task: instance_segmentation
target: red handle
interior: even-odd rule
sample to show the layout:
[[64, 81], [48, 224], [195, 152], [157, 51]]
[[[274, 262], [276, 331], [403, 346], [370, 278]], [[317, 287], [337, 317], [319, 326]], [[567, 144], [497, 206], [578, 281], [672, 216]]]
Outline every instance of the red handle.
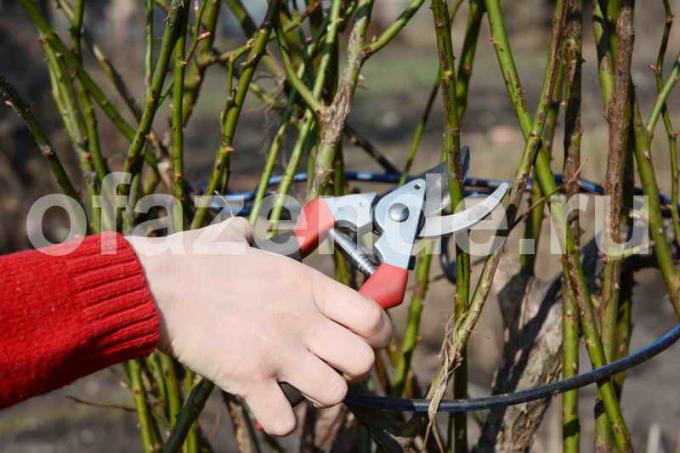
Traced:
[[393, 266], [389, 264], [383, 263], [378, 268], [358, 291], [363, 295], [373, 300], [377, 303], [384, 309], [388, 309], [398, 305], [403, 301], [407, 285], [408, 275], [408, 270]]
[[329, 206], [324, 199], [318, 198], [305, 204], [296, 226], [293, 232], [297, 239], [299, 246], [301, 256], [305, 257], [314, 250], [325, 236], [334, 226], [335, 222], [335, 218]]

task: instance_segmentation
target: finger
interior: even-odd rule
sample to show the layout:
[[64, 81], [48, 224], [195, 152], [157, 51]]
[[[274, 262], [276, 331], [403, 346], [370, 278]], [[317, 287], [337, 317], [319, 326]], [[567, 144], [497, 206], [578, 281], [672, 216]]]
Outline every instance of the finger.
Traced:
[[341, 371], [353, 380], [363, 377], [372, 369], [375, 359], [373, 348], [361, 337], [342, 326], [326, 318], [323, 318], [313, 324], [306, 333], [305, 339], [307, 346], [311, 352], [337, 370]]
[[318, 272], [314, 272], [312, 281], [313, 285], [313, 294], [318, 308], [324, 315], [366, 339], [369, 344], [376, 348], [381, 348], [387, 345], [392, 334], [392, 325], [384, 310], [376, 303], [362, 296], [356, 291], [333, 280]]
[[336, 371], [313, 354], [306, 351], [305, 353], [300, 355], [295, 362], [290, 365], [280, 373], [280, 380], [287, 382], [295, 387], [307, 397], [316, 403], [321, 407], [327, 407], [335, 405], [342, 402], [347, 392], [347, 384], [344, 378]]
[[225, 229], [221, 236], [221, 240], [242, 241], [251, 242], [253, 237], [253, 229], [251, 223], [243, 217], [231, 217], [223, 222]]
[[289, 434], [296, 428], [296, 418], [291, 406], [277, 383], [273, 381], [270, 381], [253, 388], [245, 397], [247, 403], [259, 424], [268, 434], [276, 436], [284, 436]]

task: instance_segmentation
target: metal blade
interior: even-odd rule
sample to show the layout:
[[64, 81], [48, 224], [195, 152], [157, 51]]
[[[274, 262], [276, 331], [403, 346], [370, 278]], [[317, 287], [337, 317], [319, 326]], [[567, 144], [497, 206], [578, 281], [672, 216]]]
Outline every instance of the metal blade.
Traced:
[[419, 233], [419, 237], [424, 238], [439, 237], [465, 230], [470, 228], [490, 214], [502, 201], [510, 186], [506, 183], [502, 183], [495, 191], [480, 202], [474, 206], [463, 211], [447, 216], [426, 216], [424, 224]]
[[[443, 162], [436, 166], [416, 176], [416, 178], [422, 178], [427, 180], [427, 190], [426, 199], [431, 201], [426, 203], [423, 213], [425, 217], [429, 217], [450, 206], [450, 200], [449, 183], [447, 163]], [[461, 167], [463, 175], [463, 180], [467, 179], [470, 161], [470, 151], [468, 146], [461, 147]], [[441, 199], [439, 203], [432, 202], [433, 199]]]

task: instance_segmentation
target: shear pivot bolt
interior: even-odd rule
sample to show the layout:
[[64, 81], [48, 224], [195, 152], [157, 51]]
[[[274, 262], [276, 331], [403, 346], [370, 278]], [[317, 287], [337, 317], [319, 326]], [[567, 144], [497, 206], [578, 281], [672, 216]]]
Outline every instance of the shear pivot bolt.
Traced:
[[396, 222], [402, 222], [408, 219], [409, 213], [408, 207], [402, 203], [395, 203], [389, 207], [389, 215], [392, 220]]

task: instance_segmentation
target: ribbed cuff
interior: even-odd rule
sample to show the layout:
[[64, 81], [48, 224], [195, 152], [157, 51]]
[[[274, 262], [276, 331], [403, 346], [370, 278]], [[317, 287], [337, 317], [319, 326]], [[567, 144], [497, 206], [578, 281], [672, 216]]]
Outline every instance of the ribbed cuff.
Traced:
[[100, 235], [85, 238], [76, 251], [63, 257], [71, 281], [74, 298], [81, 308], [83, 326], [88, 332], [88, 349], [92, 367], [103, 367], [126, 360], [145, 356], [153, 351], [159, 338], [159, 315], [140, 263], [133, 249], [123, 236], [116, 233], [104, 233]]

